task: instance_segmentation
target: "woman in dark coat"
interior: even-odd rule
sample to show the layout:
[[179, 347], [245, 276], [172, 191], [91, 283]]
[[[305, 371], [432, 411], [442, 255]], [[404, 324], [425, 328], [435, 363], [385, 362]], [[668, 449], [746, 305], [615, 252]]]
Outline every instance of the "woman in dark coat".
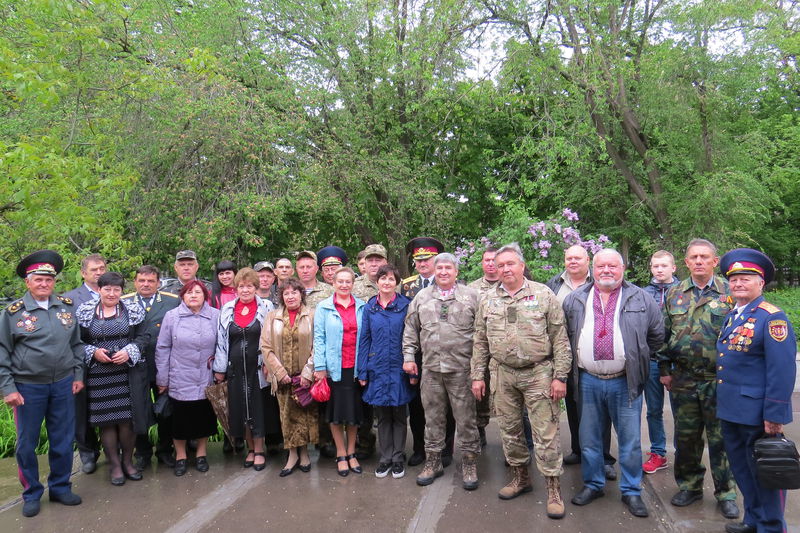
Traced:
[[[263, 394], [261, 390], [263, 381], [262, 360], [259, 344], [262, 328], [267, 314], [274, 309], [272, 303], [257, 296], [256, 292], [259, 286], [258, 274], [251, 268], [243, 268], [237, 274], [234, 281], [238, 298], [224, 305], [220, 313], [215, 359], [213, 365], [214, 376], [217, 381], [228, 380], [228, 398], [230, 433], [232, 438], [244, 437], [248, 446], [248, 452], [244, 463], [244, 467], [253, 467], [259, 471], [265, 469], [264, 436], [272, 431], [268, 424], [280, 428], [279, 413], [275, 399], [268, 404], [269, 395]], [[265, 416], [268, 408], [274, 409], [274, 416]]]
[[141, 353], [149, 338], [146, 329], [136, 327], [143, 322], [145, 311], [135, 300], [121, 300], [125, 281], [121, 274], [114, 272], [106, 272], [98, 280], [100, 298], [84, 303], [77, 309], [76, 314], [81, 330], [81, 339], [85, 345], [85, 359], [88, 369], [87, 387], [89, 403], [89, 422], [92, 427], [99, 427], [101, 440], [110, 466], [111, 484], [123, 485], [126, 479], [139, 481], [143, 476], [135, 467], [132, 460], [136, 434], [146, 432], [152, 420], [146, 366]]
[[379, 463], [375, 471], [376, 477], [383, 478], [391, 471], [395, 479], [404, 477], [404, 448], [407, 430], [407, 405], [415, 395], [408, 376], [403, 370], [402, 339], [406, 314], [410, 299], [396, 292], [396, 288], [401, 279], [398, 271], [393, 265], [383, 265], [377, 272], [379, 294], [371, 298], [365, 307], [360, 334], [359, 346], [358, 377], [362, 386], [366, 387], [362, 400], [374, 406], [378, 422], [378, 437], [380, 453]]

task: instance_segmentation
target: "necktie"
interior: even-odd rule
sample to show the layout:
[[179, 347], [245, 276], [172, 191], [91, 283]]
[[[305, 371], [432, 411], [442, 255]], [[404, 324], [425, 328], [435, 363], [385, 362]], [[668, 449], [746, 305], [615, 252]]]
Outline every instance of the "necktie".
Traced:
[[423, 289], [428, 287], [429, 285], [429, 280], [427, 279], [423, 279], [423, 285], [422, 287]]

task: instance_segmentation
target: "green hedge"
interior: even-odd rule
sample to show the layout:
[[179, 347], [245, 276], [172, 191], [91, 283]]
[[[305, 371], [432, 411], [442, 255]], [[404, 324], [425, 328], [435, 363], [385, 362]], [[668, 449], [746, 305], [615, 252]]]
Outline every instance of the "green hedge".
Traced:
[[785, 311], [794, 327], [796, 334], [800, 324], [800, 288], [787, 288], [785, 289], [780, 289], [766, 293], [765, 298], [767, 301], [779, 307]]

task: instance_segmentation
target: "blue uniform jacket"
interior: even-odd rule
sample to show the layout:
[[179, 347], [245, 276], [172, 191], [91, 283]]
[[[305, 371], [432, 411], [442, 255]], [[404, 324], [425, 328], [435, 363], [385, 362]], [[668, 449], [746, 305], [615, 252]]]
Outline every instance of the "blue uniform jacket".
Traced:
[[[323, 300], [317, 305], [314, 318], [314, 325], [313, 358], [315, 371], [326, 371], [331, 380], [335, 382], [341, 381], [343, 323], [334, 303], [335, 294]], [[365, 304], [363, 300], [355, 297], [357, 327], [359, 334], [362, 328], [362, 317]], [[358, 376], [359, 364], [359, 344], [356, 342], [356, 357], [354, 370], [355, 376]]]
[[792, 326], [784, 312], [775, 306], [764, 301], [763, 295], [749, 304], [735, 320], [735, 311], [731, 311], [726, 318], [717, 343], [717, 418], [730, 422], [760, 427], [765, 420], [776, 423], [786, 424], [792, 421], [791, 397], [794, 386], [796, 371], [796, 339]]
[[368, 404], [382, 406], [400, 406], [408, 404], [414, 396], [414, 392], [409, 382], [409, 378], [402, 368], [403, 363], [402, 344], [405, 318], [410, 300], [399, 293], [385, 310], [377, 301], [377, 296], [370, 299], [364, 309], [360, 334], [358, 354], [358, 379], [368, 381], [367, 387], [363, 395], [363, 400]]

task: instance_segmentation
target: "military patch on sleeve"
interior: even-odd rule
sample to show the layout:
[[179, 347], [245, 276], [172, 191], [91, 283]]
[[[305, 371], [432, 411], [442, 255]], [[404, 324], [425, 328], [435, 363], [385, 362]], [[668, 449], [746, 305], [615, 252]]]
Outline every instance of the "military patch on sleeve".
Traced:
[[774, 320], [769, 322], [768, 326], [769, 334], [775, 341], [780, 342], [784, 341], [788, 335], [788, 328], [787, 321], [783, 320]]
[[780, 312], [780, 308], [776, 306], [765, 301], [762, 301], [757, 307], [766, 311], [771, 314], [775, 313]]

